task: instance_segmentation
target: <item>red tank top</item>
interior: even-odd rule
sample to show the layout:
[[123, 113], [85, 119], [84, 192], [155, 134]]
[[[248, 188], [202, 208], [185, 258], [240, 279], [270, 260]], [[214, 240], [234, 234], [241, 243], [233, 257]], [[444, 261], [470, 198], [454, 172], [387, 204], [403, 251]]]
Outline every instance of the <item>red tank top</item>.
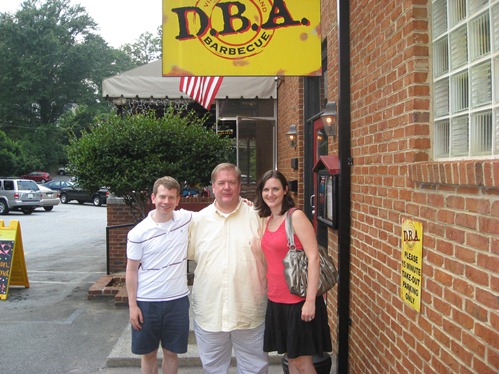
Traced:
[[[291, 304], [299, 302], [305, 299], [290, 293], [284, 275], [284, 266], [282, 262], [288, 250], [287, 243], [287, 239], [284, 220], [276, 231], [274, 232], [268, 230], [268, 223], [264, 234], [261, 241], [261, 246], [265, 256], [267, 264], [267, 277], [268, 297], [271, 301], [280, 303]], [[297, 249], [303, 249], [302, 245], [295, 234], [295, 244]]]

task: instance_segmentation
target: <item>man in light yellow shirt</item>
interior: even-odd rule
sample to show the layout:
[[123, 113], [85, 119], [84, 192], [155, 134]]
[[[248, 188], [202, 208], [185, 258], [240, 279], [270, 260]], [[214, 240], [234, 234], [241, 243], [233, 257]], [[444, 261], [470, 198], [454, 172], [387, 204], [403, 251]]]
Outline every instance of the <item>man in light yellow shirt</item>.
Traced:
[[266, 306], [266, 285], [265, 262], [259, 243], [263, 222], [251, 205], [245, 204], [239, 195], [241, 186], [241, 174], [238, 167], [229, 163], [224, 163], [217, 166], [212, 173], [212, 183], [215, 202], [196, 214], [191, 225], [189, 245], [189, 258], [196, 262], [192, 292], [192, 306], [194, 317], [194, 326], [199, 354], [205, 374], [227, 373], [230, 365], [232, 348], [235, 352], [239, 374], [263, 374], [268, 372], [268, 356], [263, 350], [263, 337]]

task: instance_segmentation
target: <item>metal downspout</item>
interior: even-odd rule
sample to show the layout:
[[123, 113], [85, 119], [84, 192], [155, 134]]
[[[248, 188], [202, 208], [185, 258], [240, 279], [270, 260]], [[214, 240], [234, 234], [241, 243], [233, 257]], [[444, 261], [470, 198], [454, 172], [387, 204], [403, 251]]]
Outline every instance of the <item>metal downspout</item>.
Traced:
[[348, 360], [349, 354], [350, 304], [350, 271], [351, 219], [351, 166], [353, 162], [351, 155], [351, 136], [350, 69], [350, 13], [349, 0], [337, 0], [338, 18], [339, 79], [338, 100], [338, 154], [340, 162], [339, 201], [338, 256], [338, 269], [339, 273], [338, 292], [338, 341], [337, 374], [349, 373], [349, 364]]

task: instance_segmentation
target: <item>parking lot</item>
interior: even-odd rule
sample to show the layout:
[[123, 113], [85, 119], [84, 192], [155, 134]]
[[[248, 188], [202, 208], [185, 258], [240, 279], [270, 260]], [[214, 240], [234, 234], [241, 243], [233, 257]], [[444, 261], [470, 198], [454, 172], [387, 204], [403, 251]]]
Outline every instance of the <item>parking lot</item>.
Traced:
[[0, 357], [0, 365], [2, 373], [97, 373], [105, 367], [107, 358], [128, 320], [128, 308], [117, 308], [112, 301], [86, 301], [86, 294], [90, 286], [106, 272], [105, 230], [107, 222], [105, 206], [97, 207], [90, 204], [80, 205], [75, 202], [56, 206], [50, 213], [38, 208], [32, 215], [25, 215], [21, 212], [13, 212], [0, 218], [7, 227], [11, 220], [19, 220], [30, 288], [10, 288], [7, 299], [0, 301], [0, 328], [2, 332], [2, 353]]

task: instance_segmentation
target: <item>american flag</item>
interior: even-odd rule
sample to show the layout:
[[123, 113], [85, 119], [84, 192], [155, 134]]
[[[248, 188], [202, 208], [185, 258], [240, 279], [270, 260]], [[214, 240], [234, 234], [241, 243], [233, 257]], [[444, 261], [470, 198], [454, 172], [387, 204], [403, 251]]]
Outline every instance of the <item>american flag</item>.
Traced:
[[185, 93], [193, 99], [201, 104], [205, 108], [209, 111], [211, 106], [222, 83], [223, 77], [197, 77], [192, 76], [188, 77], [181, 77], [179, 90]]

